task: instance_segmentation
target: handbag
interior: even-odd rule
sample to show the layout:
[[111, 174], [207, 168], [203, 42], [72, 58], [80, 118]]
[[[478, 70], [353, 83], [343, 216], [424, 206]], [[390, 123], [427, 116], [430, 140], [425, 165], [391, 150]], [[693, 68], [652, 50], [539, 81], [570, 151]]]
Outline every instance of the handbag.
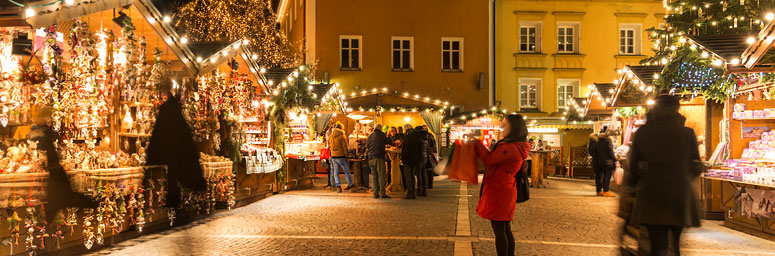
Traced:
[[517, 196], [516, 203], [521, 203], [529, 200], [529, 183], [527, 173], [526, 175], [527, 169], [527, 163], [526, 159], [525, 159], [520, 170], [519, 170], [515, 176], [515, 185], [517, 189]]

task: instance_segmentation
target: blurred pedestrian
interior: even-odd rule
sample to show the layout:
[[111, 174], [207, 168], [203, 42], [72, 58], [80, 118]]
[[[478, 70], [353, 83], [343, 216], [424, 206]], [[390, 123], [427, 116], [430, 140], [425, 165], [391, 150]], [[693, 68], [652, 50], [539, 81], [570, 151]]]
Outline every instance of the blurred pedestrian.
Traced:
[[346, 180], [348, 183], [348, 187], [344, 190], [350, 190], [353, 186], [353, 184], [349, 169], [347, 158], [348, 150], [347, 140], [341, 124], [337, 124], [331, 133], [331, 136], [328, 142], [331, 157], [332, 167], [332, 176], [334, 180], [333, 184], [335, 185], [337, 192], [341, 193], [342, 191], [339, 174], [340, 167], [344, 171]]
[[646, 114], [647, 122], [635, 132], [628, 159], [629, 168], [625, 184], [634, 189], [634, 203], [629, 223], [635, 225], [642, 225], [646, 227], [651, 246], [650, 251], [651, 255], [668, 255], [668, 248], [672, 248], [672, 254], [680, 255], [679, 245], [681, 233], [685, 227], [696, 227], [700, 226], [696, 199], [692, 184], [702, 171], [703, 167], [699, 157], [697, 138], [693, 130], [685, 126], [686, 118], [679, 114], [679, 100], [672, 96], [660, 96], [655, 99], [655, 107]]
[[158, 116], [149, 143], [147, 154], [147, 165], [166, 165], [168, 170], [167, 187], [167, 207], [178, 208], [181, 198], [181, 190], [178, 184], [199, 192], [205, 192], [207, 185], [199, 160], [200, 155], [196, 147], [191, 130], [183, 115], [179, 96], [170, 96], [159, 108]]
[[37, 114], [34, 119], [35, 124], [27, 135], [27, 139], [37, 141], [38, 149], [44, 151], [47, 159], [45, 168], [49, 175], [47, 182], [45, 198], [47, 203], [44, 212], [47, 223], [52, 223], [58, 212], [67, 208], [73, 207], [86, 208], [97, 208], [98, 204], [90, 198], [82, 194], [73, 191], [68, 177], [63, 167], [59, 161], [59, 156], [54, 144], [59, 138], [58, 134], [51, 128], [49, 124], [51, 117], [51, 108], [40, 104], [37, 108]]
[[595, 181], [599, 196], [610, 197], [615, 197], [615, 195], [609, 191], [612, 174], [616, 167], [617, 159], [613, 150], [613, 143], [608, 135], [604, 133], [597, 136], [597, 140], [595, 157], [597, 161], [598, 168], [595, 168]]
[[433, 189], [433, 180], [435, 175], [434, 169], [436, 165], [437, 161], [437, 154], [436, 141], [433, 134], [429, 130], [427, 125], [423, 125], [423, 129], [426, 135], [426, 140], [428, 144], [428, 151], [426, 157], [427, 160], [425, 168], [426, 172], [426, 182], [425, 189]]
[[421, 182], [415, 182], [415, 175], [417, 175], [422, 168], [422, 164], [421, 160], [422, 148], [421, 139], [418, 132], [414, 130], [410, 124], [406, 124], [404, 127], [406, 131], [402, 145], [401, 160], [404, 166], [404, 176], [405, 189], [407, 193], [404, 199], [415, 199], [415, 193], [416, 185]]
[[483, 145], [480, 140], [475, 140], [476, 152], [486, 167], [480, 191], [480, 197], [476, 209], [477, 214], [481, 217], [490, 220], [495, 237], [497, 256], [513, 256], [515, 251], [515, 242], [511, 227], [511, 221], [513, 220], [516, 206], [517, 192], [515, 176], [520, 170], [530, 151], [530, 145], [527, 141], [527, 127], [522, 115], [509, 115], [500, 123], [503, 130], [504, 138], [494, 144], [491, 151]]
[[382, 124], [377, 124], [374, 129], [374, 132], [367, 138], [367, 152], [370, 169], [373, 171], [372, 180], [373, 186], [373, 198], [391, 198], [386, 195], [386, 175], [385, 150], [388, 140], [386, 135], [382, 131]]

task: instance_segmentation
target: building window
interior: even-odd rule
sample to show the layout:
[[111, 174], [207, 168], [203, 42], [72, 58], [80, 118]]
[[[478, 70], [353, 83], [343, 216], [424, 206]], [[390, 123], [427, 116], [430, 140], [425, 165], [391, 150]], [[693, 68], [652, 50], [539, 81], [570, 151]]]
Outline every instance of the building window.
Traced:
[[533, 53], [540, 52], [540, 41], [541, 39], [540, 34], [541, 22], [524, 22], [520, 24], [519, 36], [520, 38], [520, 52]]
[[392, 71], [413, 71], [413, 37], [392, 37]]
[[625, 55], [640, 55], [641, 53], [640, 45], [641, 37], [641, 24], [620, 24], [619, 35], [619, 50], [620, 54]]
[[564, 108], [569, 106], [569, 98], [574, 97], [578, 87], [579, 87], [580, 81], [576, 79], [561, 79], [557, 81], [558, 89], [558, 108]]
[[340, 36], [340, 61], [342, 70], [361, 70], [361, 60], [362, 36]]
[[520, 108], [538, 108], [538, 90], [540, 87], [541, 80], [537, 79], [520, 79], [519, 83], [520, 101]]
[[463, 38], [442, 38], [442, 71], [455, 72], [461, 72], [463, 69]]
[[558, 53], [579, 53], [579, 25], [571, 23], [558, 23], [557, 37], [558, 49]]

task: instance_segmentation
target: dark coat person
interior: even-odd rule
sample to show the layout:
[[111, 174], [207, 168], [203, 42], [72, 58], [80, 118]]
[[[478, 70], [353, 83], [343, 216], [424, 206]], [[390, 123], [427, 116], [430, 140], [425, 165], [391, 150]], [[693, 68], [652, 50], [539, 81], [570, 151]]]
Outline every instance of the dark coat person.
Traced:
[[404, 199], [415, 199], [415, 185], [421, 184], [420, 180], [416, 182], [415, 177], [420, 171], [424, 171], [423, 166], [425, 160], [422, 155], [422, 143], [421, 138], [417, 130], [412, 128], [410, 124], [405, 125], [406, 133], [403, 139], [402, 145], [401, 160], [404, 166], [404, 174], [403, 172], [404, 183], [406, 187], [407, 193]]
[[670, 96], [660, 96], [656, 98], [656, 105], [647, 115], [647, 123], [635, 132], [628, 159], [629, 169], [626, 180], [628, 186], [634, 190], [635, 200], [629, 222], [636, 225], [644, 225], [648, 230], [652, 246], [652, 255], [666, 255], [668, 248], [668, 231], [673, 232], [672, 246], [677, 253], [679, 249], [678, 244], [683, 227], [695, 227], [700, 225], [696, 199], [692, 184], [701, 172], [697, 141], [694, 131], [684, 125], [686, 120], [678, 111], [680, 106], [677, 98]]
[[180, 102], [179, 96], [170, 96], [167, 101], [159, 107], [159, 113], [149, 143], [147, 155], [147, 163], [150, 165], [166, 165], [168, 168], [167, 189], [168, 187], [167, 202], [167, 206], [175, 208], [179, 205], [181, 197], [180, 190], [178, 186], [178, 182], [185, 187], [198, 191], [204, 191], [206, 188], [206, 182], [203, 176], [203, 171], [199, 162], [199, 153], [194, 142], [191, 131], [182, 113], [182, 106]]
[[609, 191], [611, 178], [616, 166], [617, 159], [613, 150], [613, 144], [611, 140], [608, 136], [603, 134], [597, 136], [598, 140], [595, 147], [596, 151], [594, 159], [596, 160], [595, 166], [598, 166], [595, 169], [596, 173], [595, 177], [596, 181], [596, 188], [598, 192], [598, 195], [609, 197], [614, 197], [615, 195]]
[[59, 210], [63, 210], [70, 207], [89, 208], [95, 208], [99, 205], [87, 196], [73, 191], [70, 184], [70, 181], [63, 167], [60, 163], [58, 154], [56, 149], [54, 143], [59, 137], [47, 123], [51, 113], [50, 109], [45, 107], [40, 107], [35, 121], [37, 124], [33, 127], [28, 135], [28, 139], [37, 141], [38, 145], [38, 150], [44, 151], [46, 155], [46, 165], [45, 167], [49, 174], [47, 182], [45, 201], [46, 199], [45, 214], [47, 222], [51, 224]]

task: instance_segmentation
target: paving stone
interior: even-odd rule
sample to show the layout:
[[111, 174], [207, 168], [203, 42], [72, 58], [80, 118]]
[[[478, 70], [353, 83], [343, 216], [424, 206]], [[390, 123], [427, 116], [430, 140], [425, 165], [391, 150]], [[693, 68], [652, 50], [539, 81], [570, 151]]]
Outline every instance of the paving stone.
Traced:
[[[94, 255], [371, 255], [454, 255], [455, 241], [472, 241], [471, 246], [474, 255], [495, 255], [494, 241], [489, 222], [476, 215], [475, 208], [479, 195], [478, 185], [467, 185], [471, 237], [455, 237], [459, 201], [460, 183], [444, 180], [436, 180], [435, 189], [429, 191], [430, 196], [411, 200], [398, 199], [398, 194], [392, 199], [373, 199], [370, 193], [337, 193], [319, 188], [278, 194], [238, 209], [217, 213], [210, 217], [181, 227], [123, 242], [114, 247], [92, 253]], [[591, 180], [550, 179], [547, 188], [531, 189], [531, 200], [518, 206], [512, 226], [517, 242], [517, 255], [617, 255], [618, 229], [622, 221], [614, 214], [618, 200], [595, 196]], [[702, 228], [689, 230], [682, 243], [686, 255], [738, 255], [750, 254], [775, 255], [775, 243], [725, 228], [720, 223], [705, 221]]]

